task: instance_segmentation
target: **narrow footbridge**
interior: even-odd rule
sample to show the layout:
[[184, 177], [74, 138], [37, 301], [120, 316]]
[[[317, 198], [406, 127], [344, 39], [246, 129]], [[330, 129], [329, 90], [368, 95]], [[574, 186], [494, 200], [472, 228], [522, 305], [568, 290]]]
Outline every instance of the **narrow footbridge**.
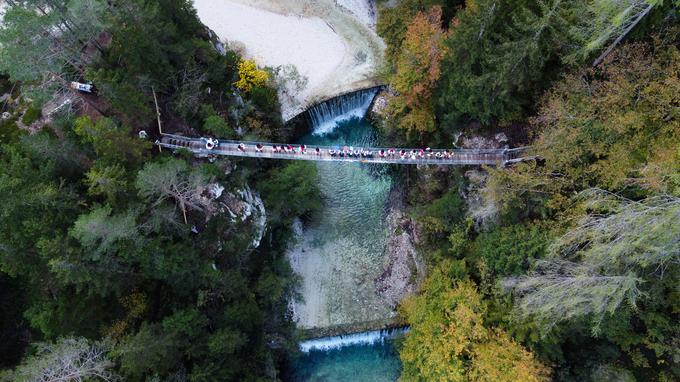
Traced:
[[508, 149], [422, 149], [388, 148], [337, 146], [294, 145], [265, 142], [218, 140], [210, 138], [195, 138], [169, 134], [163, 134], [160, 140], [155, 142], [158, 146], [173, 150], [188, 150], [198, 157], [230, 156], [275, 159], [338, 162], [383, 163], [419, 165], [424, 164], [449, 165], [480, 165], [503, 166], [532, 158], [524, 156], [527, 147]]

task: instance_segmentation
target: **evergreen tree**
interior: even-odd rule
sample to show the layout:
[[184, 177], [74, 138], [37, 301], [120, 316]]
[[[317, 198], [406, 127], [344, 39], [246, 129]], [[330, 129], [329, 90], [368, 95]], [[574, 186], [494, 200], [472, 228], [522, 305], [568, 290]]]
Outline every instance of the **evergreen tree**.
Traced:
[[561, 0], [500, 2], [492, 0], [483, 0], [473, 3], [460, 12], [450, 27], [450, 36], [445, 42], [448, 52], [442, 63], [443, 72], [439, 90], [438, 105], [444, 125], [454, 125], [460, 117], [465, 116], [487, 123], [496, 120], [507, 122], [520, 117], [535, 93], [544, 86], [546, 65], [550, 62], [556, 63], [563, 36], [565, 3]]
[[96, 39], [98, 34], [104, 30], [102, 16], [106, 8], [102, 0], [70, 0], [65, 2], [44, 0], [10, 0], [0, 30], [0, 71], [7, 73], [13, 81], [27, 82], [24, 92], [29, 93], [38, 101], [45, 101], [72, 91], [69, 86], [70, 81], [79, 80], [83, 75], [86, 65], [92, 63], [98, 55], [102, 48]]

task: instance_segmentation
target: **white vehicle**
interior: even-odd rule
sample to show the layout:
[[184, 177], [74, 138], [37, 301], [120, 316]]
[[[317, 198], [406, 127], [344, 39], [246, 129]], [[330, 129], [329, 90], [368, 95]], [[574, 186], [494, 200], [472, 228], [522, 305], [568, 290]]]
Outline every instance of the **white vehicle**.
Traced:
[[87, 84], [76, 82], [75, 81], [70, 83], [71, 88], [72, 88], [79, 91], [90, 93], [92, 93], [92, 86], [91, 84]]

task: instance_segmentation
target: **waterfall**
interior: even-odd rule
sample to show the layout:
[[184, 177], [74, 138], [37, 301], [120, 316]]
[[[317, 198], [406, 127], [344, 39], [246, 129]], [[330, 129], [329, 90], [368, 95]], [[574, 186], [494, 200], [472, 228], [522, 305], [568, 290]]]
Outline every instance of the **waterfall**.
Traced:
[[312, 350], [323, 351], [327, 351], [353, 345], [371, 345], [384, 342], [385, 340], [392, 339], [400, 335], [408, 332], [410, 328], [405, 327], [394, 328], [370, 331], [358, 333], [328, 337], [317, 338], [300, 342], [299, 347], [301, 351], [307, 353]]
[[313, 130], [313, 135], [323, 135], [333, 130], [338, 122], [355, 118], [363, 118], [371, 104], [373, 99], [380, 89], [376, 87], [354, 92], [334, 98], [316, 105], [308, 110], [308, 114]]

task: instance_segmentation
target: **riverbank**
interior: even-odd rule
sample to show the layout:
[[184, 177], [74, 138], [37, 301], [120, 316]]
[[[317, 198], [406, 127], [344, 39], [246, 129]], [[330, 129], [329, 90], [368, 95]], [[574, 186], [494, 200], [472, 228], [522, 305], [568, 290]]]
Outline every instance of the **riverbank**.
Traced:
[[307, 81], [306, 86], [293, 92], [279, 95], [284, 120], [288, 120], [303, 111], [309, 106], [337, 95], [379, 84], [375, 71], [383, 58], [384, 44], [375, 31], [375, 8], [371, 0], [344, 0], [337, 2], [330, 0], [194, 0], [194, 5], [201, 21], [232, 47], [240, 47], [245, 57], [253, 59], [260, 65], [274, 68], [292, 65]]

